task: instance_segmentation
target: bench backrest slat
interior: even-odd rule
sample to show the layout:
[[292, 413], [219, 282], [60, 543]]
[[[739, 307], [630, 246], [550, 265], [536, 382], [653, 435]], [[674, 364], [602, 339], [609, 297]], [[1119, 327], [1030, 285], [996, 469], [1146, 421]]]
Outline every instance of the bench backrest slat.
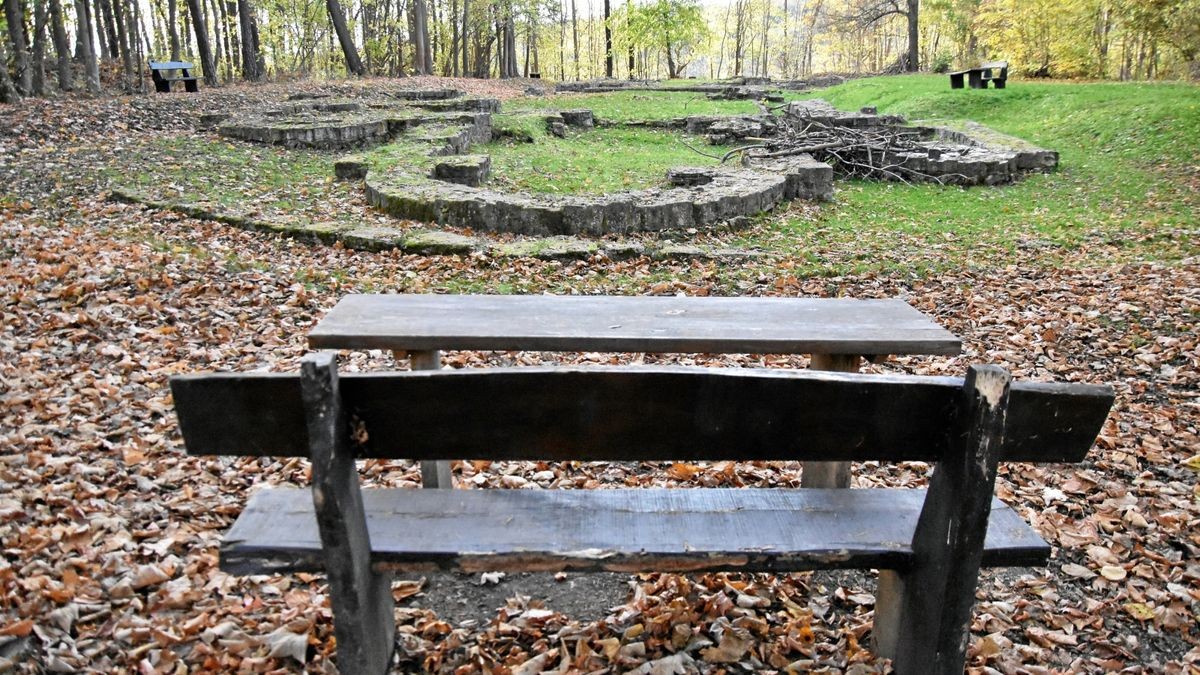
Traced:
[[[839, 374], [813, 371], [716, 369], [668, 367], [529, 368], [352, 374], [341, 375], [341, 396], [358, 430], [360, 456], [378, 458], [536, 460], [826, 460], [935, 461], [962, 441], [962, 378]], [[307, 433], [297, 374], [192, 374], [172, 378], [171, 385], [186, 446], [193, 455], [307, 456]], [[1096, 385], [1013, 383], [1002, 461], [1080, 462], [1100, 430], [1114, 397], [1111, 388]]]

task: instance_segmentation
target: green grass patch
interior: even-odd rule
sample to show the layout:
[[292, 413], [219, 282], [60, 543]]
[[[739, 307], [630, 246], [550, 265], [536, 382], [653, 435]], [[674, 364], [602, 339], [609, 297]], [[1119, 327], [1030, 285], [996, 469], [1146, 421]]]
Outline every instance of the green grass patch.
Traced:
[[[715, 165], [717, 161], [686, 148], [683, 134], [662, 130], [642, 129], [604, 128], [581, 132], [569, 132], [567, 138], [556, 138], [536, 129], [533, 143], [503, 140], [479, 146], [474, 152], [490, 155], [492, 160], [491, 186], [498, 189], [519, 190], [543, 193], [600, 194], [622, 190], [641, 189], [664, 184], [666, 171], [672, 167]], [[708, 152], [719, 152], [723, 149], [706, 146], [698, 138], [689, 143]]]
[[616, 121], [671, 119], [691, 115], [739, 114], [754, 113], [758, 111], [753, 101], [737, 101], [709, 100], [705, 94], [689, 92], [672, 92], [631, 90], [596, 94], [567, 94], [544, 97], [531, 97], [515, 99], [504, 103], [502, 108], [503, 112], [537, 111], [554, 111], [566, 109], [590, 109], [598, 119]]

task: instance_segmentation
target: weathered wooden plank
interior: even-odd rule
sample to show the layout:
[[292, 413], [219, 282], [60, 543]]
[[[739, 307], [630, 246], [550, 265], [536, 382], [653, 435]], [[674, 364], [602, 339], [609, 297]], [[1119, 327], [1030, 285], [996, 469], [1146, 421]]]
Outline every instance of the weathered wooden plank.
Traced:
[[938, 463], [914, 534], [912, 569], [901, 573], [902, 602], [899, 614], [902, 622], [896, 640], [893, 667], [898, 675], [924, 673], [951, 675], [963, 674], [972, 612], [992, 506], [994, 486], [1010, 396], [1011, 375], [998, 366], [973, 366], [968, 373], [965, 384], [967, 438], [961, 451], [949, 453]]
[[[925, 494], [923, 490], [689, 489], [553, 490], [458, 490], [368, 489], [363, 492], [375, 568], [415, 571], [439, 568], [476, 572], [490, 570], [696, 571], [703, 570], [779, 571], [838, 568], [905, 568], [910, 560], [912, 536]], [[221, 551], [221, 568], [239, 574], [321, 570], [322, 560], [311, 503], [300, 489], [277, 488], [256, 492], [224, 540]], [[1050, 548], [1012, 509], [990, 498], [991, 519], [983, 563], [988, 566], [1039, 565], [1046, 561]]]
[[307, 336], [312, 348], [415, 350], [448, 349], [568, 351], [751, 353], [959, 354], [961, 340], [901, 300], [863, 300], [836, 298], [787, 298], [600, 296], [558, 296], [410, 295], [346, 295]]
[[[369, 437], [358, 456], [421, 459], [678, 460], [937, 460], [962, 441], [950, 430], [962, 427], [962, 378], [865, 375], [770, 369], [717, 369], [662, 367], [532, 368], [410, 372], [346, 375], [340, 381], [346, 408]], [[185, 443], [191, 454], [306, 456], [307, 441], [297, 376], [271, 374], [214, 374], [172, 377], [171, 386]], [[1097, 435], [1113, 401], [1112, 389], [1097, 385], [1014, 383], [1007, 434], [1000, 452], [1001, 461], [1080, 461]]]
[[339, 392], [336, 366], [332, 354], [309, 354], [301, 363], [302, 396], [305, 405], [313, 478], [309, 502], [318, 539], [328, 580], [338, 645], [338, 664], [340, 672], [381, 674], [387, 671], [393, 649], [395, 632], [390, 572], [378, 573], [371, 568], [371, 546], [354, 457], [346, 431], [347, 421]]

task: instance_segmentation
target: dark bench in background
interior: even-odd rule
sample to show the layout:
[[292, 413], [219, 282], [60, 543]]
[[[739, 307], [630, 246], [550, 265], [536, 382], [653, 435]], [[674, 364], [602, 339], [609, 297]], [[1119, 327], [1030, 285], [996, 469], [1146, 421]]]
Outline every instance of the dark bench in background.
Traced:
[[1003, 89], [1006, 85], [1008, 66], [1007, 61], [983, 62], [978, 67], [949, 73], [952, 89], [959, 89], [964, 88], [964, 77], [965, 75], [972, 89], [986, 89], [990, 80], [996, 89]]
[[[221, 545], [220, 566], [233, 575], [324, 571], [329, 580], [341, 672], [376, 674], [387, 670], [395, 642], [391, 574], [435, 567], [459, 571], [780, 572], [819, 569], [880, 569], [874, 636], [877, 652], [893, 658], [896, 673], [962, 673], [979, 567], [1043, 565], [1051, 549], [1020, 516], [993, 496], [998, 462], [1081, 462], [1114, 401], [1111, 389], [1095, 385], [1014, 383], [1001, 367], [972, 367], [965, 378], [866, 375], [791, 370], [654, 367], [530, 368], [349, 374], [339, 378], [332, 353], [308, 355], [298, 374], [200, 374], [172, 378], [171, 388], [189, 454], [309, 457], [312, 463], [312, 488], [268, 488], [256, 491]], [[599, 461], [714, 460], [937, 461], [928, 490], [864, 489], [360, 490], [355, 458]]]
[[[191, 75], [191, 71], [195, 68], [192, 63], [179, 61], [158, 62], [150, 61], [149, 66], [156, 91], [169, 94], [173, 82], [183, 82], [186, 92], [198, 92], [198, 77]], [[171, 74], [178, 70], [178, 75]]]

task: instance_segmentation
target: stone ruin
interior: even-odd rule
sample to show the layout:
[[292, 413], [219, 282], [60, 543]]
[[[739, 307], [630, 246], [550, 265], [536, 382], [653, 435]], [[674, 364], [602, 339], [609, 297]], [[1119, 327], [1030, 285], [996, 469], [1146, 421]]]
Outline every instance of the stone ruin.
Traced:
[[[224, 136], [247, 141], [326, 150], [355, 150], [383, 145], [393, 146], [401, 160], [386, 168], [373, 168], [362, 154], [345, 155], [335, 162], [336, 177], [363, 181], [369, 204], [396, 217], [484, 231], [537, 235], [601, 234], [684, 229], [745, 219], [793, 199], [832, 200], [834, 167], [807, 154], [778, 157], [752, 152], [743, 153], [735, 165], [681, 167], [668, 172], [665, 186], [596, 196], [531, 194], [488, 188], [492, 161], [472, 148], [503, 133], [492, 125], [492, 115], [501, 108], [495, 99], [465, 97], [453, 90], [425, 90], [356, 99], [316, 96], [295, 97], [283, 104], [238, 115], [207, 119]], [[961, 127], [923, 126], [905, 130], [922, 136], [923, 152], [905, 159], [932, 175], [963, 177], [962, 183], [994, 183], [1010, 180], [1022, 171], [1051, 168], [1057, 164], [1057, 154], [969, 123]], [[713, 143], [726, 144], [778, 134], [781, 117], [773, 114], [688, 117], [656, 122], [615, 122], [595, 119], [589, 110], [563, 110], [541, 115], [549, 134], [566, 135], [567, 130], [617, 125], [665, 127], [703, 136]], [[822, 101], [802, 101], [785, 105], [782, 115], [802, 115], [849, 127], [900, 126], [904, 120], [866, 110], [847, 114]]]

